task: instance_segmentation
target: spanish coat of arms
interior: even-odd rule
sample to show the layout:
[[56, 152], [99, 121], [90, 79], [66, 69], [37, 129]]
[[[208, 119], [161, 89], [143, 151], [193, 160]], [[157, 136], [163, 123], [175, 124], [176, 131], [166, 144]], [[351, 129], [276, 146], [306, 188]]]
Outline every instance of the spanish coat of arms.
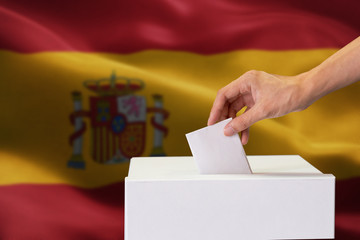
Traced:
[[144, 88], [144, 82], [139, 79], [123, 77], [117, 77], [114, 72], [110, 78], [95, 80], [89, 80], [84, 82], [84, 86], [97, 95], [89, 98], [90, 111], [85, 111], [82, 107], [82, 97], [81, 92], [76, 91], [72, 93], [73, 99], [74, 112], [69, 116], [75, 130], [68, 139], [73, 148], [73, 153], [68, 163], [68, 167], [77, 168], [85, 168], [85, 161], [82, 156], [83, 135], [87, 128], [83, 118], [89, 118], [91, 127], [91, 156], [93, 160], [99, 163], [118, 163], [126, 161], [133, 157], [141, 156], [144, 152], [146, 135], [146, 121], [147, 113], [153, 113], [151, 120], [151, 125], [154, 129], [153, 145], [152, 156], [161, 156], [165, 155], [162, 145], [163, 139], [167, 134], [167, 128], [163, 125], [163, 121], [168, 117], [168, 112], [163, 109], [162, 96], [157, 94], [153, 95], [154, 103], [154, 107], [147, 107], [146, 97], [134, 94]]

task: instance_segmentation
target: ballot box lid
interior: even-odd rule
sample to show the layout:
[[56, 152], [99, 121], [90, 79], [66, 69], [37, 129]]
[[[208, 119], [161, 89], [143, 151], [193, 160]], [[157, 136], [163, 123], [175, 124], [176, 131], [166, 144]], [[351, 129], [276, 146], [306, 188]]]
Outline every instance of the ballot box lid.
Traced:
[[255, 156], [248, 156], [248, 160], [252, 170], [253, 174], [199, 174], [197, 167], [193, 158], [188, 156], [182, 157], [136, 157], [131, 159], [130, 164], [129, 171], [127, 179], [138, 180], [205, 180], [209, 179], [218, 180], [255, 179], [262, 178], [311, 178], [334, 177], [330, 174], [324, 174], [314, 167], [304, 159], [298, 155], [259, 155]]

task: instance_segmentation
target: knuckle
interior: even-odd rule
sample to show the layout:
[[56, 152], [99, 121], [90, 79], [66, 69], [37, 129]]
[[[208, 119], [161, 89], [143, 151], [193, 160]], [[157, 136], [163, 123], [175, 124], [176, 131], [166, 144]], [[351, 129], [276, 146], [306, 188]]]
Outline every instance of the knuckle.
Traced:
[[242, 131], [248, 128], [247, 126], [247, 122], [246, 118], [242, 117], [244, 118], [242, 118], [235, 122], [232, 127], [238, 132]]
[[222, 96], [224, 93], [224, 89], [222, 88], [217, 91], [217, 96]]
[[251, 70], [245, 73], [247, 77], [252, 78], [256, 78], [259, 74], [260, 72], [256, 70]]
[[239, 131], [243, 131], [244, 130], [248, 127], [246, 123], [245, 118], [244, 120], [239, 122], [239, 127], [240, 127]]
[[247, 72], [243, 75], [243, 76], [242, 80], [248, 82], [250, 82], [257, 83], [258, 81], [261, 77], [262, 72], [257, 70], [251, 70]]

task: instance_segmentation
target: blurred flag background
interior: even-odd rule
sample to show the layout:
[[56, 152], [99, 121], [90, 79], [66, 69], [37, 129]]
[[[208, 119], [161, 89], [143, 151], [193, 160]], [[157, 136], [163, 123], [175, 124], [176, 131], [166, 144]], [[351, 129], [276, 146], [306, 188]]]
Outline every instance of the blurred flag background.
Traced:
[[[191, 155], [184, 134], [205, 126], [214, 99], [218, 90], [248, 70], [255, 69], [283, 75], [293, 75], [309, 70], [358, 36], [360, 32], [359, 10], [360, 4], [357, 0], [340, 1], [232, 0], [199, 1], [184, 0], [86, 1], [0, 0], [0, 239], [123, 239], [123, 180], [127, 174], [130, 158], [134, 156], [166, 155], [171, 156]], [[336, 175], [336, 239], [360, 239], [360, 223], [360, 84], [356, 83], [323, 98], [306, 110], [276, 119], [265, 120], [255, 124], [250, 131], [250, 141], [245, 147], [247, 154], [299, 154], [321, 171]]]

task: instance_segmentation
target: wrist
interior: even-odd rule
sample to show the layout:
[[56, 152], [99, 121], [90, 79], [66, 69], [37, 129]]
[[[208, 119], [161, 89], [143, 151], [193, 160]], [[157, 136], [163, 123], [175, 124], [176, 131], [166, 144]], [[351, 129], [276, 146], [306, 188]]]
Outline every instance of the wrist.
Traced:
[[305, 72], [295, 76], [295, 81], [297, 88], [297, 94], [298, 104], [296, 111], [300, 111], [304, 110], [310, 106], [311, 104], [317, 100], [316, 87], [315, 81], [313, 81], [313, 73], [309, 71], [310, 72]]

